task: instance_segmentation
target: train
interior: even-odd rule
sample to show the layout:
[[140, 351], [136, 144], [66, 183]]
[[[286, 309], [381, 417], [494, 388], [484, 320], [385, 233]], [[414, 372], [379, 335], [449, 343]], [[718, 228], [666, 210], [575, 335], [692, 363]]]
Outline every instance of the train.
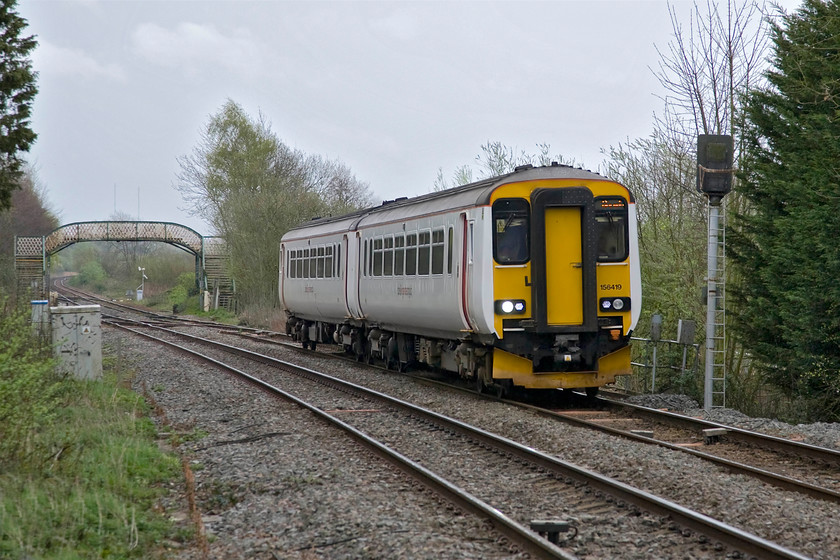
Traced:
[[279, 297], [286, 316], [286, 332], [312, 351], [318, 343], [336, 343], [361, 361], [381, 361], [389, 368], [404, 370], [418, 364], [453, 373], [482, 391], [584, 389], [591, 395], [620, 376], [631, 375], [630, 338], [639, 318], [642, 301], [635, 200], [628, 188], [591, 171], [554, 163], [546, 166], [521, 165], [511, 173], [411, 198], [399, 198], [345, 216], [317, 218], [289, 230], [280, 241]]

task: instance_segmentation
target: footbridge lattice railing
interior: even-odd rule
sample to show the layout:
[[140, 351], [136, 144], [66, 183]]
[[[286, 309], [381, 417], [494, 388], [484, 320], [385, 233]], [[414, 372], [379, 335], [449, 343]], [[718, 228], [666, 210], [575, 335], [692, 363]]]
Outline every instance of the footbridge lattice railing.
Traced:
[[[19, 292], [29, 290], [34, 297], [47, 298], [49, 290], [49, 268], [50, 256], [73, 244], [88, 241], [143, 241], [169, 243], [196, 256], [196, 281], [201, 290], [215, 287], [214, 301], [220, 306], [231, 309], [235, 306], [235, 285], [227, 271], [228, 256], [222, 239], [215, 237], [205, 237], [189, 227], [169, 222], [134, 221], [93, 221], [73, 223], [61, 226], [45, 236], [16, 236], [15, 241], [15, 267]], [[209, 259], [210, 270], [206, 267]]]

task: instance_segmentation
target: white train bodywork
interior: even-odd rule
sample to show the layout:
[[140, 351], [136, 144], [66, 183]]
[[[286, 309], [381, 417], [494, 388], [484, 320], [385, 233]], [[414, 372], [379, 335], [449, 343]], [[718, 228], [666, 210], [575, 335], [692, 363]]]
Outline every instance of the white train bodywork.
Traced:
[[[590, 172], [559, 166], [550, 167], [518, 169], [515, 173], [411, 199], [400, 199], [346, 216], [314, 220], [290, 231], [281, 239], [279, 291], [282, 304], [291, 319], [287, 328], [306, 344], [332, 340], [361, 356], [393, 358], [401, 364], [414, 359], [476, 378], [483, 385], [505, 382], [532, 387], [596, 387], [631, 372], [627, 342], [640, 314], [641, 293], [635, 208], [631, 194], [624, 187]], [[498, 230], [508, 226], [497, 218], [494, 204], [499, 201], [518, 200], [533, 214], [531, 255], [520, 264], [507, 265], [497, 261]], [[596, 255], [602, 232], [613, 228], [613, 204], [624, 229], [626, 251], [609, 260]], [[499, 305], [506, 297], [522, 301], [528, 310], [521, 318], [502, 316]], [[580, 240], [570, 267], [557, 265], [554, 251], [565, 252], [566, 238]], [[565, 315], [563, 297], [580, 308], [579, 327], [551, 318]], [[616, 298], [629, 308], [599, 308], [603, 301]], [[564, 365], [577, 360], [590, 364], [587, 368]], [[580, 349], [586, 342], [593, 350]]]

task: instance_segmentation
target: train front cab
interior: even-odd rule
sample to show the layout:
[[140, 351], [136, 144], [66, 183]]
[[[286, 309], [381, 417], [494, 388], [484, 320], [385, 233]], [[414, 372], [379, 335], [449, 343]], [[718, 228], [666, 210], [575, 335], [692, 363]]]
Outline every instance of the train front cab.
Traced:
[[631, 374], [629, 341], [641, 301], [633, 201], [627, 188], [611, 181], [555, 179], [506, 184], [497, 189], [491, 197], [493, 237], [494, 322], [497, 339], [494, 350], [492, 375], [496, 383], [506, 383], [532, 389], [575, 388], [596, 388], [615, 381], [616, 377]]

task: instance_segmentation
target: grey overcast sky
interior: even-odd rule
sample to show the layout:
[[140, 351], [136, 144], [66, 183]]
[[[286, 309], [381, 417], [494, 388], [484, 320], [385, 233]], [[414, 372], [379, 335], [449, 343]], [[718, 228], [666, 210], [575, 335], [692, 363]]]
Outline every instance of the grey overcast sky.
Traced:
[[[602, 160], [601, 149], [651, 133], [654, 112], [662, 111], [661, 89], [650, 69], [658, 65], [656, 46], [665, 51], [673, 33], [665, 0], [627, 0], [524, 2], [374, 2], [22, 0], [18, 10], [40, 42], [32, 61], [40, 76], [32, 123], [39, 136], [29, 156], [62, 223], [109, 219], [116, 209], [140, 219], [179, 222], [206, 234], [214, 233], [198, 217], [190, 216], [176, 188], [179, 157], [192, 152], [207, 121], [230, 98], [255, 118], [261, 112], [281, 140], [308, 153], [342, 160], [360, 180], [369, 182], [375, 201], [429, 192], [439, 168], [449, 177], [459, 165], [471, 163], [488, 139], [534, 153], [538, 143], [550, 143], [551, 150], [595, 170]], [[671, 3], [686, 23], [692, 2], [677, 0]], [[781, 2], [790, 11], [799, 2]]]

